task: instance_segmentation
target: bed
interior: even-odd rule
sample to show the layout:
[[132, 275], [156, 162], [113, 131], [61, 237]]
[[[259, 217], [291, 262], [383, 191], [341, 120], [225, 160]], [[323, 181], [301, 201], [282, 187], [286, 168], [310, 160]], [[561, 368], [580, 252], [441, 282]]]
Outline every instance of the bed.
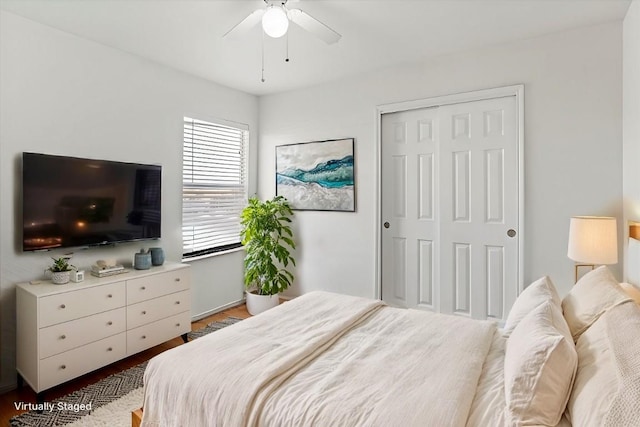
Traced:
[[530, 285], [516, 301], [502, 330], [490, 321], [481, 321], [455, 316], [389, 307], [380, 301], [315, 291], [294, 299], [268, 311], [152, 358], [146, 369], [143, 426], [475, 426], [576, 425], [631, 426], [640, 424], [640, 308], [619, 285], [604, 266], [585, 276], [562, 301], [549, 278], [544, 277]]

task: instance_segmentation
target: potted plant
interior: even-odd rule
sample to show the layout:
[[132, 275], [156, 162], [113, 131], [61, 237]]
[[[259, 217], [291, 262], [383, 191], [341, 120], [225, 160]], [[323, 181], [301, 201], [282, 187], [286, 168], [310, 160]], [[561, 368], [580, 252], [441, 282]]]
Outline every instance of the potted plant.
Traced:
[[287, 268], [291, 262], [295, 267], [295, 261], [290, 251], [296, 249], [290, 224], [293, 212], [286, 198], [279, 195], [270, 200], [262, 201], [255, 197], [250, 198], [247, 207], [242, 211], [241, 220], [241, 239], [246, 251], [244, 263], [244, 279], [247, 290], [246, 294], [247, 308], [250, 314], [254, 315], [278, 305], [279, 301], [278, 294], [288, 288], [294, 279], [293, 275]]
[[61, 257], [56, 259], [56, 258], [51, 257], [54, 262], [49, 268], [52, 273], [51, 279], [53, 284], [65, 284], [69, 282], [70, 278], [70, 272], [77, 268], [69, 263], [70, 257]]

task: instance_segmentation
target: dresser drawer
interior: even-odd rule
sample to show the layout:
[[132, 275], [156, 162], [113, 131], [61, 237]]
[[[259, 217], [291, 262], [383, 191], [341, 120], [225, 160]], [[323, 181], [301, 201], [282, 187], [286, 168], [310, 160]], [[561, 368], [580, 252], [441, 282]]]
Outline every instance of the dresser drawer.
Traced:
[[123, 307], [118, 309], [105, 312], [63, 323], [43, 328], [39, 330], [39, 343], [38, 347], [40, 351], [39, 359], [43, 359], [81, 346], [126, 331], [126, 309]]
[[161, 319], [170, 316], [183, 312], [190, 309], [190, 290], [182, 291], [134, 304], [127, 307], [127, 326], [129, 330]]
[[39, 311], [40, 319], [39, 326], [44, 327], [72, 320], [110, 310], [123, 307], [126, 299], [125, 292], [125, 282], [118, 282], [110, 284], [75, 290], [70, 292], [43, 297], [39, 301]]
[[120, 333], [120, 334], [106, 338], [102, 340], [44, 359], [39, 362], [40, 374], [40, 390], [47, 389], [61, 383], [111, 363], [126, 356], [126, 333]]
[[184, 290], [189, 289], [189, 269], [186, 268], [129, 280], [127, 282], [127, 304], [129, 305], [168, 294]]
[[191, 330], [191, 323], [190, 310], [131, 330], [127, 331], [127, 354], [131, 355], [169, 340], [175, 337], [188, 332]]

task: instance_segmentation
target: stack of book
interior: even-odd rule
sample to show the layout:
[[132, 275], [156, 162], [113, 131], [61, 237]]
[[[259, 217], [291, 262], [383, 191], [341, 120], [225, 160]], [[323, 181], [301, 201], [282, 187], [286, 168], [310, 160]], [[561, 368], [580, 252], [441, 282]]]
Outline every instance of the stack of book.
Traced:
[[105, 277], [118, 274], [125, 273], [129, 271], [121, 265], [117, 265], [109, 267], [102, 268], [95, 265], [91, 266], [91, 274], [96, 277]]

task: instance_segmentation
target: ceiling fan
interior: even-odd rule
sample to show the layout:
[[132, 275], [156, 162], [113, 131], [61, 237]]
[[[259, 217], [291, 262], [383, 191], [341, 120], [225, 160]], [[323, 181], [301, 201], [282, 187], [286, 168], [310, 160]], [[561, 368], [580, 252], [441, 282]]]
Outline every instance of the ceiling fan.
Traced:
[[261, 21], [264, 32], [269, 36], [274, 38], [278, 38], [286, 34], [290, 21], [316, 36], [328, 44], [333, 44], [340, 40], [341, 35], [326, 25], [300, 9], [290, 9], [286, 6], [288, 2], [296, 2], [299, 0], [263, 0], [266, 6], [265, 8], [257, 9], [223, 35], [223, 37], [239, 35], [245, 33], [256, 25]]

